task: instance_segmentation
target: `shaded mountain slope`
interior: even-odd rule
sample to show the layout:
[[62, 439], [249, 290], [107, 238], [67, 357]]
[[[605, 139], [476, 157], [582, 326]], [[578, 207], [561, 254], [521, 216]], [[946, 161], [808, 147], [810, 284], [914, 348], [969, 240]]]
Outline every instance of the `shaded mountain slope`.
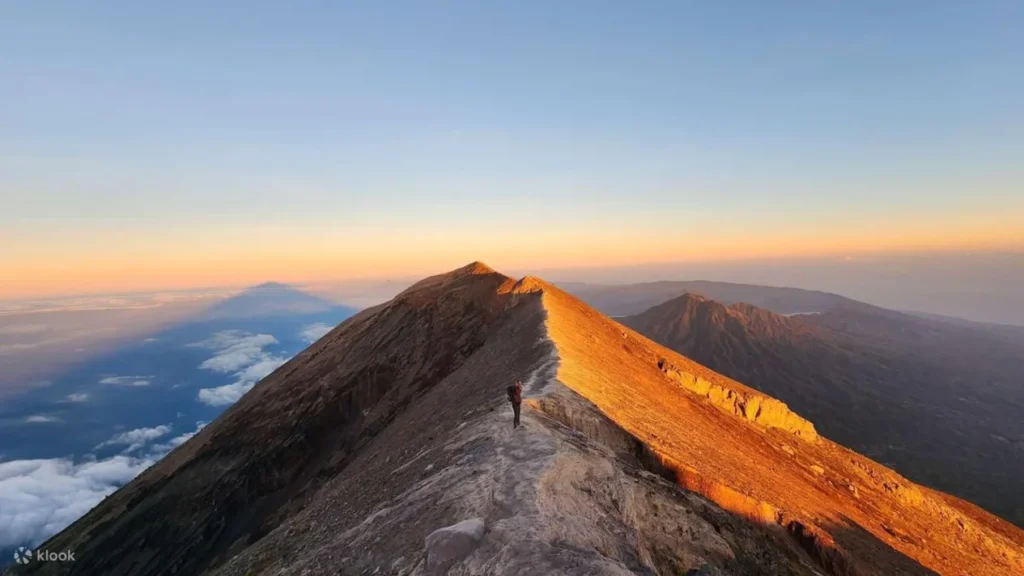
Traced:
[[[699, 365], [615, 323], [562, 291], [536, 279], [511, 280], [477, 263], [414, 285], [390, 302], [354, 316], [264, 380], [219, 419], [43, 547], [76, 550], [78, 561], [62, 568], [73, 574], [411, 574], [633, 574], [683, 574], [698, 567], [710, 574], [1009, 574], [1022, 569], [1022, 532], [963, 501], [915, 486], [886, 468], [817, 436], [813, 425], [777, 401]], [[450, 558], [424, 540], [433, 530], [477, 518], [484, 531]], [[516, 377], [526, 382], [525, 426], [513, 432], [503, 387]], [[59, 565], [40, 563], [15, 569], [20, 573], [59, 573]]]
[[1019, 481], [1024, 477], [1024, 421], [1024, 395], [1017, 380], [1005, 376], [1024, 373], [1024, 355], [1005, 341], [960, 327], [947, 326], [868, 306], [842, 307], [818, 314], [786, 317], [746, 304], [724, 305], [697, 295], [686, 294], [634, 316], [620, 318], [621, 322], [665, 345], [725, 375], [736, 378], [786, 402], [818, 424], [824, 435], [890, 465], [918, 481], [964, 497], [1018, 524], [1024, 523], [1024, 498]]

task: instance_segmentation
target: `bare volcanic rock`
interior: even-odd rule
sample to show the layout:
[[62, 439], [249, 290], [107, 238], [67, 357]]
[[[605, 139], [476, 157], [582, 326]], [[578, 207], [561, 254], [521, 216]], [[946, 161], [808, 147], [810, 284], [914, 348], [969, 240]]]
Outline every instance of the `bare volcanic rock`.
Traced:
[[[43, 546], [77, 551], [75, 564], [38, 563], [14, 568], [14, 573], [133, 575], [166, 574], [269, 575], [594, 574], [837, 575], [1007, 575], [1024, 571], [1022, 532], [962, 500], [916, 485], [881, 465], [816, 435], [812, 424], [776, 400], [652, 342], [538, 278], [512, 280], [477, 262], [458, 270], [421, 281], [387, 303], [356, 315], [266, 378], [215, 422]], [[523, 426], [515, 430], [503, 390], [515, 378], [524, 381]]]
[[1024, 526], [1024, 491], [1020, 487], [1024, 472], [1024, 440], [1024, 413], [1024, 391], [1017, 376], [1024, 372], [1024, 346], [970, 327], [951, 326], [842, 299], [833, 309], [789, 317], [743, 303], [726, 305], [689, 292], [619, 321], [670, 349], [786, 403], [793, 410], [816, 424], [818, 433], [892, 467], [916, 481], [968, 499], [1013, 522]]
[[768, 428], [774, 428], [789, 432], [807, 441], [813, 441], [818, 437], [812, 423], [793, 413], [784, 403], [769, 397], [749, 391], [741, 391], [710, 382], [700, 376], [679, 368], [666, 359], [662, 358], [658, 360], [658, 366], [666, 376], [676, 381], [686, 389], [706, 398], [713, 404], [731, 413]]
[[483, 536], [485, 527], [484, 521], [479, 518], [467, 520], [436, 530], [427, 536], [425, 540], [425, 547], [427, 551], [426, 567], [428, 572], [434, 574], [443, 574], [456, 562], [462, 560], [474, 550]]

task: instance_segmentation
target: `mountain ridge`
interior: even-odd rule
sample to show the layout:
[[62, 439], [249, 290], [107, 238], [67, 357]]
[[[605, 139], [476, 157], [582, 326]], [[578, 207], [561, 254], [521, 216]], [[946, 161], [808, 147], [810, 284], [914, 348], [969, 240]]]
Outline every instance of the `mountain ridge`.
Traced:
[[634, 315], [685, 293], [699, 294], [725, 304], [746, 303], [781, 314], [795, 314], [821, 312], [842, 307], [863, 308], [878, 308], [869, 304], [830, 292], [797, 288], [704, 280], [659, 281], [620, 285], [566, 284], [566, 290], [611, 317]]
[[[880, 492], [901, 502], [909, 503], [915, 507], [923, 504], [928, 510], [926, 516], [947, 516], [951, 514], [945, 504], [946, 497], [935, 498], [935, 493], [914, 485], [905, 479], [869, 460], [837, 446], [826, 440], [815, 443], [825, 447], [824, 454], [818, 453], [819, 463], [806, 464], [813, 474], [820, 476], [829, 476], [832, 470], [842, 470], [834, 486], [843, 489], [857, 501], [866, 490], [857, 486], [862, 482], [875, 486]], [[701, 458], [693, 458], [689, 464], [676, 464], [683, 485], [696, 486], [698, 490], [705, 489], [717, 503], [727, 509], [737, 500], [741, 503], [735, 507], [742, 513], [757, 515], [764, 513], [765, 509], [758, 509], [765, 503], [768, 510], [793, 509], [802, 506], [794, 503], [787, 506], [784, 502], [794, 502], [789, 491], [794, 487], [783, 481], [773, 489], [749, 490], [755, 487], [754, 477], [762, 479], [772, 476], [775, 472], [773, 468], [762, 468], [756, 476], [743, 471], [723, 488], [718, 488], [723, 474], [720, 467], [716, 472], [717, 480], [707, 481], [708, 474], [700, 470], [701, 466], [692, 465]], [[623, 339], [642, 343], [650, 355], [660, 357], [675, 354], [677, 360], [682, 357], [634, 332], [623, 332]], [[630, 398], [620, 397], [606, 404], [603, 400], [601, 390], [594, 393], [580, 392], [584, 397], [593, 402], [606, 413], [615, 413], [616, 403], [629, 409]], [[674, 458], [671, 443], [666, 449], [658, 449], [661, 437], [657, 432], [636, 430], [635, 434], [669, 459]], [[990, 517], [991, 525], [1000, 526], [1009, 533], [1016, 534], [1016, 541], [1019, 547], [1020, 531], [998, 518]], [[705, 458], [718, 458], [721, 454], [709, 454], [699, 446], [693, 446], [688, 452], [695, 456], [699, 455]], [[646, 414], [663, 415], [667, 412], [678, 415], [683, 409], [665, 410], [663, 405], [660, 410], [647, 410]], [[603, 319], [604, 330], [614, 332], [619, 325], [608, 319]], [[563, 293], [561, 298], [572, 306], [578, 306], [583, 304]], [[734, 495], [735, 487], [745, 485], [749, 492], [739, 497]], [[671, 421], [662, 419], [659, 428], [666, 431], [671, 430], [673, 425]], [[618, 422], [622, 420], [632, 421], [643, 420], [643, 415], [620, 419], [612, 415], [612, 419]], [[685, 359], [689, 369], [707, 370], [695, 362]], [[606, 349], [606, 355], [622, 357], [620, 349]], [[591, 381], [602, 379], [592, 369], [587, 375]], [[834, 449], [839, 449], [839, 453], [849, 452], [850, 456], [842, 456], [836, 460]], [[899, 542], [893, 542], [890, 537], [888, 544], [903, 551]], [[606, 361], [604, 365], [622, 365], [626, 362]], [[1011, 553], [1012, 562], [1019, 562], [1019, 553]], [[715, 444], [720, 451], [732, 444]], [[563, 382], [573, 377], [563, 376], [560, 371], [559, 378]], [[742, 461], [745, 455], [735, 454], [734, 459]], [[775, 448], [789, 454], [781, 444]], [[587, 356], [588, 352], [576, 351], [580, 356]], [[825, 459], [832, 460], [831, 465], [823, 465]], [[573, 341], [567, 334], [564, 341]], [[677, 443], [688, 438], [676, 438]], [[721, 497], [721, 501], [715, 498], [716, 492]], [[795, 445], [789, 445], [788, 450], [795, 449]], [[811, 466], [823, 469], [820, 473]], [[925, 529], [923, 525], [918, 528], [922, 533]], [[571, 385], [579, 393], [583, 387], [577, 388]], [[885, 541], [884, 535], [875, 534]], [[844, 515], [849, 518], [853, 517], [850, 513]], [[925, 526], [932, 521], [926, 519]], [[753, 505], [751, 498], [758, 503]], [[713, 487], [707, 488], [709, 482]], [[760, 497], [754, 495], [760, 492]]]
[[[916, 486], [883, 467], [813, 434], [760, 392], [718, 374], [625, 328], [543, 280], [526, 277], [517, 281], [475, 264], [418, 282], [391, 301], [351, 317], [265, 379], [212, 424], [45, 545], [77, 547], [82, 554], [70, 573], [150, 574], [167, 573], [267, 574], [281, 572], [428, 574], [446, 572], [424, 538], [436, 529], [476, 516], [487, 526], [480, 540], [457, 560], [465, 573], [679, 573], [705, 566], [718, 573], [873, 574], [883, 568], [892, 574], [949, 574], [982, 561], [978, 574], [1002, 574], [1021, 567], [1021, 532], [958, 500]], [[512, 432], [503, 387], [516, 377], [526, 379], [525, 427]], [[54, 573], [47, 564], [29, 566], [29, 573]]]

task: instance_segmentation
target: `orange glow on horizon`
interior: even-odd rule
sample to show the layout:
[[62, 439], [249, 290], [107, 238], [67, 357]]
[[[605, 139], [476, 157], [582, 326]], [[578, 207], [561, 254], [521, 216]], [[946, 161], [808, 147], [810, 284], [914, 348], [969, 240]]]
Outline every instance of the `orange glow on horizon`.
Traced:
[[853, 233], [831, 234], [805, 227], [799, 230], [751, 228], [716, 232], [712, 226], [681, 225], [675, 230], [658, 223], [647, 229], [606, 227], [597, 234], [578, 227], [554, 230], [514, 230], [506, 235], [479, 230], [423, 234], [412, 231], [355, 234], [319, 229], [298, 231], [281, 229], [203, 233], [179, 238], [172, 233], [159, 237], [121, 233], [64, 232], [65, 241], [4, 257], [4, 280], [0, 285], [0, 300], [76, 294], [232, 287], [240, 287], [270, 280], [297, 283], [358, 279], [412, 279], [454, 268], [479, 259], [500, 270], [529, 270], [589, 268], [675, 263], [858, 255], [875, 253], [1012, 250], [1024, 250], [1024, 232], [1010, 222], [985, 221], [958, 225], [955, 236], [942, 226], [876, 226]]

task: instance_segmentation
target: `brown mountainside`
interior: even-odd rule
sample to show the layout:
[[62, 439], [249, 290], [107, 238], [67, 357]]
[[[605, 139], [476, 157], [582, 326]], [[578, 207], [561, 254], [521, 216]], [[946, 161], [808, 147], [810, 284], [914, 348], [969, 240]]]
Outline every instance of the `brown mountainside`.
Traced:
[[[815, 314], [786, 317], [746, 304], [724, 305], [694, 294], [685, 294], [634, 316], [619, 318], [621, 322], [691, 359], [785, 401], [817, 424], [823, 435], [894, 467], [915, 480], [968, 499], [1020, 525], [1024, 523], [1024, 495], [1019, 486], [1024, 474], [1024, 421], [1024, 395], [1004, 375], [1015, 373], [1011, 350], [999, 355], [1003, 341], [965, 338], [957, 327], [946, 327], [882, 309], [846, 306]], [[962, 349], [974, 341], [979, 350]]]
[[[1016, 574], [1024, 570], [1024, 533], [964, 501], [916, 485], [882, 466], [817, 435], [814, 425], [776, 400], [714, 372], [625, 328], [560, 290], [532, 277], [515, 281], [478, 263], [420, 282], [387, 303], [350, 319], [265, 379], [220, 418], [42, 547], [77, 551], [74, 564], [38, 563], [13, 568], [15, 573], [260, 575], [265, 574], [687, 574], [690, 570], [716, 575]], [[524, 427], [513, 431], [503, 388], [516, 377], [525, 381]]]

